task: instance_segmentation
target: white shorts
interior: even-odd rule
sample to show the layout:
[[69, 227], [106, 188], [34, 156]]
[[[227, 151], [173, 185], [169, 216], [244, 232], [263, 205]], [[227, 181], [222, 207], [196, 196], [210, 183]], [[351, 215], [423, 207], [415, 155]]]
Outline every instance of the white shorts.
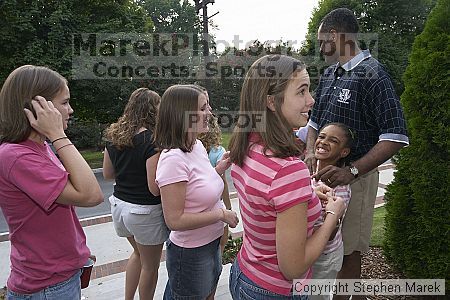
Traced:
[[110, 200], [112, 217], [116, 233], [121, 237], [133, 237], [136, 242], [142, 245], [159, 245], [164, 243], [168, 238], [170, 231], [166, 225], [164, 218], [161, 204], [157, 205], [141, 205], [129, 203], [121, 200], [113, 195], [108, 199]]
[[[312, 274], [312, 279], [326, 279], [331, 280], [336, 279], [337, 274], [340, 270], [342, 266], [343, 262], [344, 252], [344, 247], [342, 242], [338, 249], [332, 252], [326, 253], [322, 253], [313, 265], [312, 268], [313, 276]], [[331, 295], [315, 295], [310, 297], [310, 299], [315, 300], [324, 299], [322, 300], [327, 300], [331, 299]]]

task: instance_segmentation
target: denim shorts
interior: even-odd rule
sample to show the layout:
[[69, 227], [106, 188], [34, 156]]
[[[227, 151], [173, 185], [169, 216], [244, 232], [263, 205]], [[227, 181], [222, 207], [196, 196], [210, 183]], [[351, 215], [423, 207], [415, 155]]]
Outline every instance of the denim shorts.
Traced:
[[23, 299], [32, 300], [81, 300], [81, 290], [80, 281], [81, 269], [68, 279], [64, 281], [48, 287], [40, 291], [36, 292], [32, 294], [21, 294], [8, 290], [6, 298], [8, 300], [25, 300]]
[[166, 266], [168, 274], [168, 280], [164, 295], [164, 300], [175, 299], [203, 300], [213, 292], [216, 287], [222, 270], [221, 257], [221, 251], [219, 245], [220, 241], [220, 237], [204, 246], [193, 248], [186, 248], [180, 247], [171, 242], [169, 238], [166, 243]]
[[267, 290], [257, 285], [244, 274], [239, 267], [239, 263], [235, 260], [230, 270], [229, 287], [232, 299], [237, 300], [273, 300], [278, 299], [305, 300], [309, 299], [307, 295], [298, 295], [286, 296], [275, 293]]
[[166, 225], [161, 204], [155, 205], [140, 205], [127, 202], [121, 200], [113, 195], [108, 198], [110, 200], [112, 217], [115, 230], [118, 236], [123, 237], [133, 237], [136, 242], [142, 245], [159, 245], [164, 243], [168, 238], [170, 231]]

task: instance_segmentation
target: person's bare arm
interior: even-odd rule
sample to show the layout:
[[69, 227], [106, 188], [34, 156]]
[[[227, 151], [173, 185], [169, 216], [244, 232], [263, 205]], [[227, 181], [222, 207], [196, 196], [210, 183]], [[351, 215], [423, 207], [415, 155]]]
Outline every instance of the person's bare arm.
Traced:
[[[389, 141], [380, 141], [365, 155], [361, 158], [352, 164], [359, 170], [358, 176], [363, 175], [375, 168], [390, 158], [407, 144]], [[327, 166], [312, 176], [333, 188], [339, 185], [345, 185], [350, 183], [355, 178], [350, 172], [350, 167], [341, 168], [334, 166]]]
[[229, 193], [228, 184], [226, 180], [226, 176], [224, 173], [221, 177], [224, 183], [224, 187], [222, 195], [222, 198], [224, 202], [226, 209], [230, 210], [232, 209], [231, 204]]
[[105, 180], [114, 180], [115, 178], [115, 173], [113, 165], [106, 147], [105, 147], [104, 151], [103, 166], [103, 176]]
[[307, 142], [305, 159], [304, 160], [307, 165], [310, 172], [310, 174], [314, 174], [316, 170], [316, 167], [317, 161], [314, 155], [314, 146], [318, 135], [317, 130], [310, 126], [308, 126]]
[[158, 186], [155, 181], [156, 177], [156, 172], [158, 161], [160, 156], [160, 152], [152, 156], [148, 159], [146, 161], [146, 165], [147, 177], [148, 187], [151, 193], [155, 196], [156, 196], [160, 195], [160, 191]]
[[74, 146], [68, 146], [61, 149], [58, 153], [61, 160], [64, 166], [69, 173], [69, 179], [63, 191], [55, 201], [60, 204], [71, 205], [82, 207], [90, 207], [95, 206], [103, 202], [103, 194], [94, 174], [85, 160]]
[[206, 212], [192, 213], [185, 212], [186, 182], [178, 182], [164, 186], [160, 188], [163, 210], [166, 223], [171, 230], [178, 231], [190, 230], [200, 228], [214, 223], [220, 221], [226, 222], [228, 224], [233, 228], [237, 225], [238, 221], [236, 212], [230, 210], [218, 209]]
[[25, 109], [26, 116], [34, 130], [47, 137], [50, 141], [54, 141], [53, 144], [62, 163], [69, 174], [68, 180], [63, 190], [56, 200], [56, 203], [84, 207], [96, 206], [103, 201], [103, 195], [99, 185], [90, 167], [81, 155], [76, 148], [66, 136], [63, 130], [61, 115], [58, 110], [54, 107], [51, 101], [47, 101], [43, 97], [37, 96], [31, 101], [37, 117], [36, 119], [30, 110]]
[[321, 254], [328, 241], [330, 236], [335, 229], [339, 218], [343, 214], [345, 205], [343, 201], [340, 197], [338, 200], [328, 203], [326, 209], [335, 212], [335, 214], [328, 214], [322, 226], [315, 231], [311, 237], [307, 238], [307, 203], [302, 203], [294, 206], [282, 212], [277, 214], [276, 227], [276, 242], [277, 256], [280, 270], [286, 278], [290, 280], [300, 278], [317, 259]]
[[394, 155], [402, 148], [407, 145], [399, 142], [387, 141], [379, 141], [368, 153], [358, 160], [352, 164], [357, 167], [359, 171], [359, 175], [363, 175], [382, 164], [384, 162], [391, 158]]

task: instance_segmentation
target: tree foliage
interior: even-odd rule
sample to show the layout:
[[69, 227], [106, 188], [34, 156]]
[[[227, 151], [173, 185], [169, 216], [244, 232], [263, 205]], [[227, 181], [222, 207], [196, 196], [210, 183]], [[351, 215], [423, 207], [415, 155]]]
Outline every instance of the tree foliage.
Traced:
[[449, 83], [450, 57], [450, 33], [448, 22], [450, 15], [450, 2], [446, 0], [438, 0], [436, 6], [430, 14], [423, 32], [415, 39], [410, 57], [410, 63], [404, 75], [405, 90], [401, 98], [408, 124], [410, 146], [402, 150], [396, 161], [397, 168], [394, 181], [388, 186], [385, 198], [387, 205], [385, 251], [388, 258], [411, 278], [450, 278], [450, 254], [449, 250], [450, 232], [450, 217], [449, 188], [450, 184], [449, 169], [450, 134], [450, 88]]
[[144, 10], [131, 0], [109, 0], [95, 1], [81, 0], [77, 1], [71, 0], [54, 1], [48, 0], [29, 1], [17, 0], [5, 0], [0, 3], [0, 82], [3, 82], [12, 70], [24, 64], [43, 65], [55, 70], [68, 78], [71, 91], [71, 102], [75, 109], [77, 116], [81, 118], [96, 119], [101, 122], [109, 121], [109, 116], [116, 115], [121, 112], [124, 103], [123, 98], [127, 99], [130, 93], [131, 85], [127, 82], [104, 80], [71, 80], [72, 70], [72, 42], [73, 34], [80, 33], [125, 32], [150, 32], [153, 28], [152, 21]]
[[194, 6], [186, 0], [181, 1], [179, 0], [143, 0], [138, 2], [148, 13], [155, 27], [155, 32], [160, 33], [192, 33], [199, 34], [201, 29], [201, 23], [198, 17]]

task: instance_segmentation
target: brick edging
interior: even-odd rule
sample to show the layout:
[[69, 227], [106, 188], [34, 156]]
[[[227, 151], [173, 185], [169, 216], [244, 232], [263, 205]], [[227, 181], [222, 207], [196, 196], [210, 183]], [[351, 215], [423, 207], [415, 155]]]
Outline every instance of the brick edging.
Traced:
[[[116, 261], [96, 266], [94, 265], [91, 275], [91, 280], [92, 280], [112, 275], [119, 273], [125, 272], [126, 267], [128, 260], [129, 259], [124, 259], [122, 260]], [[165, 249], [164, 250], [163, 248], [161, 257], [160, 262], [164, 262], [166, 260]]]
[[[122, 260], [111, 262], [96, 266], [94, 264], [94, 267], [91, 274], [91, 280], [97, 279], [119, 273], [125, 272], [128, 259], [122, 259]], [[241, 231], [239, 232], [230, 232], [232, 239], [234, 239], [242, 237], [243, 232]], [[164, 249], [163, 248], [161, 257], [160, 262], [165, 262], [166, 258], [166, 249]]]

